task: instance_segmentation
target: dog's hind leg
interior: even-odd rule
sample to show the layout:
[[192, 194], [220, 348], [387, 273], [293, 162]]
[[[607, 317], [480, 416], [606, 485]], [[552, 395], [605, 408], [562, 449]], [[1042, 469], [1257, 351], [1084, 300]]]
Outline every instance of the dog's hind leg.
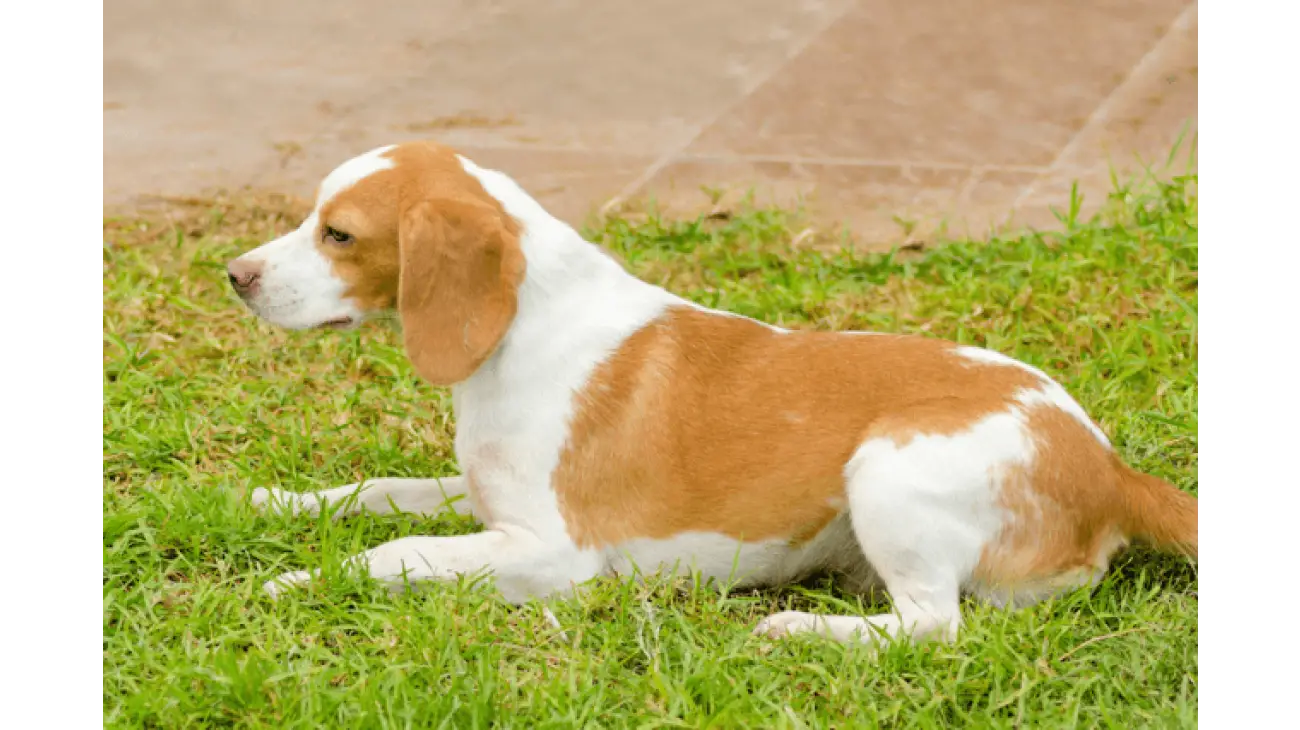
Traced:
[[432, 517], [449, 510], [463, 516], [473, 516], [473, 508], [467, 493], [467, 481], [463, 475], [438, 478], [381, 478], [320, 491], [299, 493], [281, 489], [260, 487], [251, 491], [250, 501], [261, 512], [287, 511], [293, 514], [317, 514], [327, 505], [335, 508], [334, 516], [339, 517], [354, 515], [366, 512], [379, 515], [405, 513]]
[[968, 429], [948, 434], [892, 433], [885, 423], [878, 433], [869, 433], [845, 469], [846, 489], [854, 532], [865, 557], [884, 583], [895, 606], [892, 613], [867, 616], [822, 616], [796, 611], [781, 612], [763, 620], [754, 632], [776, 638], [803, 632], [819, 633], [842, 642], [859, 641], [871, 644], [896, 638], [953, 640], [961, 624], [959, 594], [969, 581], [985, 546], [1000, 533], [1005, 518], [996, 498], [1003, 473], [1029, 461], [1034, 448], [1019, 420], [1011, 413], [998, 413], [973, 423]]

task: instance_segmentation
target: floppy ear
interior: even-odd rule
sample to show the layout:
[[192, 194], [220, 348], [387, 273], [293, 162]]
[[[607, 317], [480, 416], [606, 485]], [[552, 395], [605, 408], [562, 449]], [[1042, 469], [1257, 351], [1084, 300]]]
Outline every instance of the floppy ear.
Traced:
[[403, 214], [399, 224], [400, 267], [397, 308], [401, 319], [405, 349], [417, 373], [435, 385], [450, 385], [465, 380], [493, 353], [516, 314], [518, 285], [523, 281], [524, 259], [514, 224], [502, 212], [486, 205], [448, 200], [418, 202]]

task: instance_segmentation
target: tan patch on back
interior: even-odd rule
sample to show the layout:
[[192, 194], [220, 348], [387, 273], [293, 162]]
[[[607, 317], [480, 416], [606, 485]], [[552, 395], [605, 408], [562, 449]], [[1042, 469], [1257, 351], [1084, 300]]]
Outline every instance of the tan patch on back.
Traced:
[[711, 531], [746, 540], [783, 539], [797, 542], [810, 539], [843, 510], [844, 468], [869, 428], [887, 424], [903, 440], [911, 433], [948, 433], [964, 429], [992, 410], [1006, 408], [1018, 389], [1037, 387], [1042, 381], [1022, 368], [986, 365], [955, 356], [952, 343], [920, 337], [806, 332], [780, 333], [756, 322], [679, 307], [632, 336], [597, 372], [577, 399], [570, 440], [553, 478], [559, 502], [573, 539], [581, 546], [608, 546], [633, 538], [665, 538], [687, 531]]

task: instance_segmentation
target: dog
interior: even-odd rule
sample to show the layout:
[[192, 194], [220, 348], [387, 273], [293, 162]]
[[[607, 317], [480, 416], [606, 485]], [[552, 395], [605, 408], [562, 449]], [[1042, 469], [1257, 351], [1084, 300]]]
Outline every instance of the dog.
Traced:
[[[1133, 540], [1196, 558], [1198, 500], [1165, 482], [1127, 467], [1100, 429], [1062, 387], [1033, 367], [988, 350], [925, 337], [881, 333], [792, 331], [693, 303], [631, 276], [617, 261], [545, 210], [506, 174], [484, 168], [433, 141], [377, 148], [341, 164], [320, 182], [313, 209], [300, 227], [229, 262], [229, 281], [248, 309], [283, 328], [354, 327], [376, 314], [397, 312], [406, 353], [419, 377], [451, 390], [457, 425], [455, 448], [462, 475], [440, 479], [378, 479], [310, 494], [258, 487], [249, 498], [259, 509], [314, 513], [333, 503], [340, 514], [456, 511], [485, 525], [477, 535], [403, 537], [349, 558], [346, 564], [395, 589], [487, 571], [503, 597], [516, 604], [566, 593], [598, 576], [642, 575], [677, 568], [742, 587], [775, 586], [830, 572], [852, 590], [887, 589], [894, 611], [868, 616], [825, 616], [789, 610], [762, 619], [754, 633], [779, 638], [807, 632], [873, 645], [896, 638], [952, 640], [958, 633], [963, 594], [1009, 608], [1027, 605], [1097, 582], [1114, 554]], [[297, 571], [265, 583], [273, 598], [316, 577], [315, 571]]]

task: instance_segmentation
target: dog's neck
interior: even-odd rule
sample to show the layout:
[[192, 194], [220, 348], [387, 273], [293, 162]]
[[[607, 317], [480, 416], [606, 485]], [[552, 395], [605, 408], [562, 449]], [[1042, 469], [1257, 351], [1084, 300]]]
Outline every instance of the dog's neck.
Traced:
[[[623, 269], [620, 263], [549, 212], [506, 175], [480, 167], [462, 158], [465, 167], [522, 227], [521, 244], [525, 259], [525, 278], [519, 289], [517, 315], [492, 357], [463, 386], [491, 384], [493, 393], [517, 387], [535, 388], [549, 383], [566, 387], [584, 382], [591, 369], [632, 333], [660, 315], [667, 306], [685, 303], [667, 291], [639, 280]], [[463, 392], [481, 389], [460, 387]]]

